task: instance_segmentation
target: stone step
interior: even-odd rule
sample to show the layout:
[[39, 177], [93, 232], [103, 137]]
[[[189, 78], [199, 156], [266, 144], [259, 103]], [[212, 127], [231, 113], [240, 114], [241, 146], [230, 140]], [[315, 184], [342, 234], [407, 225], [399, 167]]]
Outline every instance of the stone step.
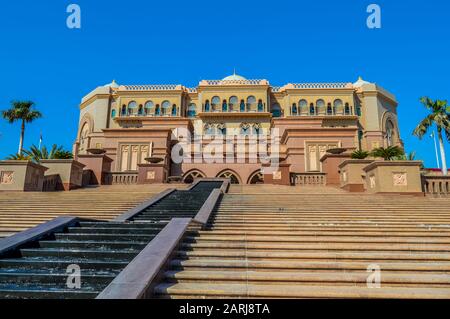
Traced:
[[283, 243], [261, 242], [220, 242], [205, 241], [201, 242], [185, 242], [180, 245], [184, 249], [210, 248], [217, 249], [236, 249], [236, 248], [249, 250], [256, 249], [261, 249], [295, 251], [307, 249], [319, 250], [351, 250], [364, 251], [368, 250], [381, 251], [419, 251], [450, 252], [450, 246], [447, 244], [403, 244], [381, 243], [331, 243], [327, 242], [319, 243], [315, 242], [307, 243]]
[[[335, 271], [324, 272], [292, 271], [277, 272], [269, 271], [199, 271], [186, 270], [182, 271], [166, 271], [164, 275], [169, 280], [173, 282], [189, 282], [198, 283], [202, 282], [221, 283], [237, 283], [241, 282], [264, 283], [315, 283], [324, 284], [328, 283], [333, 284], [360, 284], [366, 287], [368, 277], [371, 273], [358, 271], [349, 272]], [[416, 274], [389, 272], [383, 271], [381, 277], [382, 286], [398, 284], [405, 285], [441, 285], [450, 287], [450, 274], [438, 274], [432, 273]]]
[[[425, 230], [421, 232], [402, 232], [380, 231], [335, 231], [324, 231], [320, 230], [310, 231], [286, 230], [282, 231], [278, 230], [265, 229], [259, 230], [222, 230], [214, 229], [214, 235], [218, 235], [222, 236], [225, 235], [241, 235], [245, 234], [247, 236], [259, 235], [263, 234], [269, 236], [300, 236], [298, 237], [307, 236], [331, 237], [329, 236], [344, 237], [354, 236], [361, 237], [382, 237], [386, 236], [399, 237], [416, 237], [437, 238], [441, 237], [448, 238], [450, 237], [450, 228], [448, 231], [444, 230], [434, 230], [436, 231]], [[207, 236], [211, 234], [210, 230], [205, 231], [200, 231], [197, 233], [201, 236]]]
[[36, 257], [47, 258], [70, 259], [72, 258], [80, 260], [90, 259], [101, 260], [109, 260], [128, 261], [134, 258], [140, 251], [129, 251], [113, 250], [83, 249], [76, 250], [72, 249], [48, 248], [37, 248], [35, 249], [22, 249], [20, 250], [23, 257]]
[[99, 241], [95, 242], [91, 241], [40, 241], [39, 246], [43, 248], [57, 248], [88, 249], [107, 249], [112, 250], [116, 249], [127, 250], [139, 250], [144, 248], [148, 244], [145, 242], [129, 242], [125, 241], [123, 242]]
[[[366, 271], [370, 263], [358, 261], [302, 261], [280, 260], [255, 260], [221, 259], [211, 259], [203, 260], [191, 259], [185, 260], [175, 259], [170, 262], [170, 266], [177, 269], [185, 269], [193, 267], [201, 268], [216, 269], [277, 269], [281, 270], [304, 269], [347, 270], [355, 270]], [[406, 271], [429, 271], [446, 272], [450, 271], [450, 262], [412, 262], [408, 261], [394, 262], [380, 261], [376, 264], [384, 271], [394, 271], [399, 270]]]
[[148, 242], [155, 237], [152, 235], [145, 235], [123, 234], [77, 234], [62, 233], [58, 234], [55, 234], [56, 240], [81, 241], [87, 240], [92, 241], [102, 241], [106, 240], [111, 241], [124, 241], [141, 242], [145, 241]]
[[412, 299], [422, 298], [431, 299], [445, 299], [450, 297], [450, 288], [419, 288], [415, 287], [407, 288], [399, 287], [369, 288], [365, 287], [333, 286], [316, 286], [295, 284], [291, 285], [265, 284], [250, 284], [246, 283], [238, 284], [216, 284], [212, 285], [209, 283], [180, 283], [178, 284], [168, 283], [157, 285], [154, 292], [162, 297], [179, 298], [199, 298], [203, 297], [216, 298], [389, 298]]
[[146, 228], [141, 227], [131, 228], [130, 227], [124, 228], [113, 227], [109, 228], [105, 227], [104, 228], [96, 227], [69, 227], [68, 232], [72, 234], [123, 234], [146, 235], [150, 236], [151, 235], [155, 235], [159, 233], [161, 229], [159, 228], [148, 227]]
[[446, 253], [415, 253], [408, 251], [394, 251], [390, 252], [386, 251], [380, 252], [374, 251], [368, 252], [367, 250], [359, 252], [353, 251], [341, 251], [337, 252], [327, 251], [305, 251], [305, 250], [290, 252], [261, 250], [257, 251], [249, 251], [244, 249], [238, 250], [211, 250], [197, 249], [193, 251], [177, 251], [177, 255], [181, 258], [198, 259], [204, 260], [211, 259], [225, 258], [257, 260], [294, 260], [298, 259], [305, 260], [323, 259], [328, 260], [385, 260], [436, 261], [450, 261], [450, 252]]
[[311, 242], [316, 243], [322, 242], [333, 243], [386, 243], [425, 244], [450, 244], [450, 237], [438, 237], [434, 238], [426, 237], [407, 237], [391, 236], [387, 238], [383, 237], [355, 236], [350, 237], [338, 236], [290, 236], [250, 235], [246, 236], [238, 235], [229, 236], [225, 235], [221, 236], [212, 234], [203, 234], [195, 237], [191, 236], [187, 236], [185, 240], [188, 242], [240, 242], [245, 241], [248, 243], [254, 242], [283, 243], [307, 243]]

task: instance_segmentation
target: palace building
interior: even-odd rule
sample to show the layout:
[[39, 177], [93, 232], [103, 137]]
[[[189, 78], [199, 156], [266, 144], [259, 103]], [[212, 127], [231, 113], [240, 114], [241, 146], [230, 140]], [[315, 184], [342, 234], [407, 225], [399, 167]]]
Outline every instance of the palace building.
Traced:
[[81, 158], [92, 149], [103, 149], [111, 160], [108, 167], [110, 174], [129, 175], [137, 174], [139, 166], [145, 163], [149, 157], [161, 158], [163, 169], [160, 180], [165, 181], [171, 176], [176, 176], [187, 182], [197, 177], [230, 177], [233, 183], [246, 184], [260, 183], [264, 178], [261, 172], [262, 162], [247, 160], [241, 162], [225, 161], [211, 164], [203, 160], [176, 164], [171, 161], [172, 148], [179, 143], [186, 145], [187, 135], [191, 135], [195, 140], [201, 137], [201, 146], [188, 148], [193, 158], [214, 140], [236, 136], [232, 143], [237, 144], [239, 139], [249, 139], [244, 143], [248, 152], [250, 137], [266, 136], [277, 128], [280, 146], [279, 160], [291, 174], [321, 173], [323, 169], [322, 159], [329, 149], [343, 148], [350, 152], [357, 149], [370, 150], [381, 146], [402, 145], [398, 129], [397, 102], [393, 94], [374, 83], [367, 82], [360, 78], [354, 83], [289, 83], [282, 86], [274, 86], [264, 79], [250, 79], [234, 74], [219, 80], [201, 80], [197, 87], [191, 88], [180, 85], [119, 85], [114, 81], [110, 84], [96, 88], [82, 99], [78, 132], [74, 147], [75, 159]]

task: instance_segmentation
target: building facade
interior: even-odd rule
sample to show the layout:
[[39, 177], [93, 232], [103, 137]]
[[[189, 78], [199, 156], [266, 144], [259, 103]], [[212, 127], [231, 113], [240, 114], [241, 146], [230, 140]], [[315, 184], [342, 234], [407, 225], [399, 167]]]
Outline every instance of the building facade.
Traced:
[[[398, 129], [397, 102], [393, 95], [376, 84], [359, 79], [354, 83], [291, 83], [278, 87], [270, 85], [268, 80], [249, 79], [233, 74], [221, 80], [202, 80], [195, 89], [180, 85], [120, 85], [115, 82], [97, 88], [82, 99], [78, 132], [74, 147], [75, 157], [87, 153], [88, 149], [103, 149], [112, 160], [111, 172], [135, 172], [147, 157], [161, 157], [167, 168], [167, 176], [179, 176], [188, 182], [196, 177], [229, 177], [234, 182], [243, 184], [260, 182], [262, 177], [260, 171], [262, 162], [249, 159], [242, 161], [219, 161], [213, 164], [203, 159], [180, 163], [175, 163], [171, 160], [173, 147], [180, 143], [193, 159], [197, 153], [202, 153], [213, 141], [230, 139], [234, 150], [242, 139], [246, 155], [253, 142], [263, 140], [265, 136], [276, 130], [279, 137], [280, 148], [279, 157], [281, 162], [289, 164], [289, 171], [295, 173], [318, 172], [322, 170], [321, 157], [331, 148], [345, 148], [351, 151], [359, 149], [368, 150], [382, 146], [402, 145]], [[187, 137], [199, 141], [200, 146], [191, 146]], [[267, 146], [270, 154], [270, 142], [266, 141]]]

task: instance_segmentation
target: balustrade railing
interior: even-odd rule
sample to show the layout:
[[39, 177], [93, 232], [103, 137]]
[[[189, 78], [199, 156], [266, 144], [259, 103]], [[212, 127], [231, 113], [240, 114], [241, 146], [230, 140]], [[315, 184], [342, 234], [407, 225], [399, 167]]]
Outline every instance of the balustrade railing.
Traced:
[[109, 185], [128, 184], [137, 184], [138, 177], [138, 173], [136, 172], [106, 172], [108, 173], [104, 173], [104, 180], [105, 184]]
[[422, 175], [422, 179], [423, 191], [427, 194], [431, 195], [448, 196], [450, 195], [450, 176], [428, 175]]
[[59, 174], [54, 174], [52, 175], [48, 175], [44, 176], [43, 187], [42, 191], [47, 192], [55, 191], [57, 190], [58, 182], [59, 184], [61, 179]]
[[313, 186], [325, 186], [326, 184], [326, 173], [313, 172], [311, 173], [291, 173], [291, 183], [292, 185]]

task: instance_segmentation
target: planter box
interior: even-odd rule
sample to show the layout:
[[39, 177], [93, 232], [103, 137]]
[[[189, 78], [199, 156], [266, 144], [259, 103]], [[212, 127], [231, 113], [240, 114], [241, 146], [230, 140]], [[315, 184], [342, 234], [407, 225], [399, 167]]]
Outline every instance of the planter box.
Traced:
[[421, 161], [374, 161], [363, 169], [366, 174], [366, 188], [369, 193], [398, 194], [423, 195], [420, 170], [422, 163]]
[[375, 161], [371, 160], [349, 159], [344, 161], [338, 166], [339, 170], [340, 178], [340, 186], [341, 188], [350, 192], [365, 192], [365, 173], [363, 168]]
[[85, 165], [85, 169], [92, 171], [92, 175], [89, 181], [85, 180], [88, 185], [104, 185], [104, 180], [103, 176], [105, 172], [106, 173], [111, 172], [111, 165], [112, 159], [104, 154], [88, 154], [84, 155], [78, 155], [78, 162]]
[[322, 172], [327, 173], [326, 184], [329, 185], [336, 185], [336, 186], [340, 185], [340, 180], [339, 165], [343, 162], [350, 159], [351, 155], [347, 153], [334, 154], [326, 153], [320, 160], [322, 163]]
[[60, 181], [55, 189], [59, 190], [63, 190], [67, 191], [78, 188], [82, 187], [83, 171], [85, 165], [77, 161], [69, 159], [70, 160], [41, 160], [41, 164], [48, 168], [47, 175], [56, 175], [56, 174], [60, 176]]
[[281, 163], [279, 163], [277, 169], [273, 169], [270, 165], [271, 164], [263, 164], [262, 166], [262, 170], [264, 178], [264, 184], [286, 185], [290, 185], [291, 184], [290, 175], [290, 168], [291, 164]]
[[47, 168], [41, 165], [28, 161], [17, 161], [0, 161], [0, 191], [42, 191], [44, 180], [44, 174]]
[[148, 184], [161, 183], [165, 183], [167, 179], [168, 171], [164, 163], [147, 163], [143, 164], [138, 164], [138, 179], [137, 184]]

